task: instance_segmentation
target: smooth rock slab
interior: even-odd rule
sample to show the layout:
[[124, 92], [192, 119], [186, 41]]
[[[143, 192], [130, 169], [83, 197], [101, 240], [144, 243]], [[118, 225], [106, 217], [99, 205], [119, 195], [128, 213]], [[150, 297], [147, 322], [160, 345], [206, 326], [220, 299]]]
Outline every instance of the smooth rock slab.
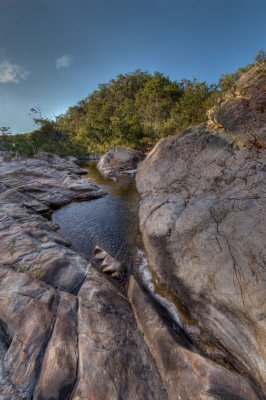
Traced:
[[[87, 171], [78, 167], [74, 162], [67, 161], [55, 155], [51, 155], [53, 160], [61, 159], [60, 161], [52, 163], [44, 160], [34, 159], [27, 159], [20, 161], [15, 161], [5, 162], [0, 165], [0, 182], [5, 185], [7, 189], [13, 189], [12, 197], [16, 202], [14, 191], [24, 194], [24, 204], [30, 207], [29, 200], [41, 203], [45, 207], [57, 208], [72, 201], [94, 199], [102, 196], [106, 193], [97, 186], [86, 179], [79, 178], [81, 174], [87, 173]], [[25, 196], [29, 197], [27, 202]], [[22, 201], [17, 196], [17, 200]], [[34, 205], [32, 209], [37, 209]]]
[[88, 399], [97, 400], [122, 398], [126, 400], [145, 399], [166, 400], [167, 396], [159, 374], [149, 351], [138, 328], [128, 301], [117, 287], [101, 272], [90, 266], [87, 272], [87, 277], [77, 297], [53, 288], [23, 273], [19, 273], [0, 266], [0, 400], [47, 400]]
[[[18, 397], [9, 397], [10, 400], [18, 398], [27, 400], [31, 398], [38, 374], [42, 357], [44, 351], [51, 332], [58, 300], [54, 289], [48, 289], [42, 282], [33, 281], [25, 274], [14, 272], [2, 267], [0, 269], [0, 315], [1, 323], [5, 328], [5, 332], [6, 338], [11, 341], [4, 356], [3, 365], [2, 376], [0, 376], [1, 388], [2, 393], [8, 393], [11, 387]], [[4, 396], [3, 399], [9, 399]]]
[[175, 302], [185, 326], [194, 339], [210, 357], [223, 362], [227, 360], [240, 370], [245, 371], [266, 388], [266, 315], [265, 256], [266, 218], [265, 179], [266, 155], [265, 150], [249, 149], [233, 149], [230, 142], [201, 127], [191, 129], [181, 137], [172, 137], [161, 141], [142, 165], [137, 176], [137, 186], [142, 196], [139, 213], [141, 230], [156, 288], [159, 293]]
[[51, 337], [47, 346], [45, 354], [43, 359], [41, 372], [37, 383], [35, 389], [33, 397], [34, 400], [45, 399], [49, 400], [54, 399], [69, 399], [76, 380], [78, 361], [78, 351], [77, 346], [78, 340], [76, 327], [77, 323], [77, 316], [76, 312], [77, 304], [75, 296], [65, 293], [61, 293], [56, 315], [56, 319]]
[[33, 278], [39, 279], [59, 289], [71, 292], [81, 285], [84, 279], [88, 262], [73, 251], [68, 248], [71, 243], [56, 232], [57, 226], [41, 216], [34, 213], [24, 207], [14, 204], [0, 205], [0, 251], [2, 264], [13, 268], [21, 272], [25, 272]]
[[191, 351], [180, 345], [173, 335], [170, 328], [156, 310], [151, 300], [131, 275], [129, 283], [128, 296], [134, 310], [139, 326], [143, 333], [143, 336], [153, 356], [166, 388], [169, 400], [173, 400], [180, 399], [184, 400], [195, 399], [201, 400], [210, 399], [222, 399], [231, 400], [235, 399], [248, 400], [255, 400], [260, 398], [252, 386], [244, 378], [225, 369], [196, 353]]
[[73, 400], [85, 399], [100, 400], [114, 400], [118, 399], [133, 400], [139, 399], [162, 400], [167, 398], [160, 376], [155, 366], [150, 353], [144, 342], [140, 332], [138, 331], [134, 317], [128, 301], [108, 278], [91, 266], [86, 280], [83, 284], [78, 296], [78, 318], [79, 368], [77, 380], [78, 384], [73, 394]]

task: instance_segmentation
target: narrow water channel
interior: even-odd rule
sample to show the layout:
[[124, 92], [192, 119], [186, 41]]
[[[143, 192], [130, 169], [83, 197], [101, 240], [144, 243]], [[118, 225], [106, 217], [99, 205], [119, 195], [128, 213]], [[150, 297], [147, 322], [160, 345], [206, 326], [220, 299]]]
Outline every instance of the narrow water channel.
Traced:
[[103, 177], [96, 168], [96, 163], [91, 163], [85, 167], [88, 171], [87, 179], [98, 185], [107, 192], [107, 195], [101, 198], [82, 202], [74, 202], [58, 210], [53, 213], [53, 221], [60, 225], [60, 233], [71, 241], [74, 249], [81, 253], [90, 259], [96, 245], [101, 247], [124, 264], [128, 271], [133, 267], [140, 238], [138, 227], [138, 207], [139, 197], [136, 189], [134, 177], [125, 177], [115, 180]]
[[123, 263], [128, 273], [135, 272], [152, 297], [167, 311], [171, 319], [178, 326], [182, 328], [183, 325], [175, 305], [166, 299], [155, 293], [155, 289], [152, 281], [152, 277], [149, 271], [148, 264], [142, 244], [138, 223], [138, 215], [139, 197], [133, 177], [121, 177], [116, 180], [104, 177], [98, 172], [95, 161], [84, 167], [88, 170], [87, 178], [92, 182], [96, 184], [106, 191], [107, 195], [101, 198], [82, 202], [74, 202], [54, 212], [52, 218], [54, 222], [60, 225], [60, 233], [71, 241], [73, 249], [84, 255], [87, 259], [91, 258], [96, 245], [100, 246], [115, 258]]

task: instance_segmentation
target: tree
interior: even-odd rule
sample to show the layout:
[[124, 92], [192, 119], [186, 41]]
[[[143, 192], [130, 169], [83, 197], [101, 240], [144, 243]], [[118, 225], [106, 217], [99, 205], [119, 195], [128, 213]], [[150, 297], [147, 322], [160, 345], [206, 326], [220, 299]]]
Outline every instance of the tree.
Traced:
[[0, 127], [0, 132], [3, 138], [4, 136], [5, 138], [10, 136], [12, 133], [10, 127], [8, 127], [2, 126], [4, 127]]
[[[206, 122], [206, 111], [218, 102], [225, 92], [234, 89], [236, 82], [242, 74], [252, 68], [256, 64], [248, 64], [235, 72], [221, 76], [218, 84], [212, 85], [194, 80], [173, 81], [163, 74], [158, 72], [152, 74], [145, 71], [137, 70], [131, 73], [121, 74], [104, 84], [99, 84], [98, 89], [76, 104], [68, 109], [65, 114], [48, 118], [43, 117], [39, 107], [31, 107], [31, 115], [38, 129], [29, 134], [25, 143], [31, 141], [36, 151], [40, 150], [56, 152], [61, 155], [73, 153], [80, 154], [94, 151], [98, 152], [105, 151], [111, 146], [121, 145], [148, 150], [162, 137], [180, 132], [189, 126]], [[260, 50], [256, 58], [257, 63], [265, 62], [266, 57], [264, 50]]]
[[179, 100], [176, 104], [172, 111], [173, 126], [175, 126], [175, 130], [180, 131], [185, 129], [189, 126], [198, 124], [207, 121], [206, 111], [207, 113], [207, 102], [212, 92], [211, 88], [207, 84], [206, 82], [199, 82], [194, 79], [193, 81], [189, 80], [185, 80], [181, 81], [181, 86], [183, 91], [182, 95]]
[[29, 115], [33, 116], [33, 120], [35, 124], [39, 126], [41, 130], [45, 133], [54, 131], [55, 129], [56, 131], [56, 121], [54, 121], [46, 117], [42, 117], [41, 111], [39, 107], [35, 107], [34, 109], [33, 106], [30, 110], [30, 114]]
[[5, 150], [11, 150], [9, 149], [10, 143], [10, 137], [12, 134], [10, 127], [3, 126], [1, 127], [0, 128], [0, 133], [2, 137], [2, 140], [1, 140]]
[[264, 49], [260, 49], [255, 57], [255, 62], [256, 64], [260, 64], [266, 61], [266, 53]]
[[136, 96], [136, 105], [143, 127], [145, 136], [147, 136], [154, 140], [158, 139], [170, 133], [167, 129], [169, 119], [171, 115], [171, 111], [176, 103], [182, 95], [182, 88], [176, 82], [172, 82], [169, 78], [158, 72], [156, 72], [146, 83], [143, 88], [139, 90]]

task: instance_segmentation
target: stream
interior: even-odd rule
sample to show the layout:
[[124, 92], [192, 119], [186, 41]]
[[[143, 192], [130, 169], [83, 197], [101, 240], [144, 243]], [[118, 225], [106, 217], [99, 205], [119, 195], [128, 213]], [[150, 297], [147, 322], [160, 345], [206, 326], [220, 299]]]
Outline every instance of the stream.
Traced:
[[80, 202], [74, 202], [53, 212], [52, 220], [60, 226], [59, 232], [72, 242], [72, 248], [89, 259], [92, 257], [95, 246], [98, 245], [119, 261], [123, 263], [128, 275], [132, 272], [136, 274], [151, 295], [168, 313], [171, 319], [181, 328], [183, 325], [176, 308], [171, 302], [157, 294], [154, 287], [143, 247], [139, 230], [138, 220], [139, 195], [136, 189], [135, 180], [132, 176], [120, 177], [116, 180], [109, 178], [103, 177], [97, 169], [95, 161], [83, 167], [88, 170], [87, 178], [107, 192], [107, 195], [97, 199]]
[[107, 192], [107, 195], [97, 199], [80, 202], [73, 202], [66, 206], [61, 208], [53, 213], [53, 221], [60, 225], [60, 233], [72, 242], [72, 248], [89, 259], [90, 259], [97, 244], [115, 258], [122, 262], [128, 272], [133, 268], [135, 262], [138, 246], [141, 242], [138, 225], [138, 210], [139, 196], [135, 184], [135, 178], [126, 176], [122, 177], [117, 180], [103, 177], [97, 169], [95, 161], [83, 167], [88, 170], [88, 174], [84, 176]]

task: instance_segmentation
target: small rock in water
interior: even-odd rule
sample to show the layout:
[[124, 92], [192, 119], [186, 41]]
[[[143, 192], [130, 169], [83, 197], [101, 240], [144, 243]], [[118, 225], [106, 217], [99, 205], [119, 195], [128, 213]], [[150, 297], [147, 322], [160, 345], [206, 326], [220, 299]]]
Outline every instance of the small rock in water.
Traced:
[[113, 257], [110, 255], [104, 250], [97, 246], [96, 247], [94, 251], [94, 256], [93, 258], [96, 262], [99, 267], [104, 273], [109, 275], [113, 278], [117, 278], [117, 279], [122, 277], [123, 268], [121, 263]]
[[103, 261], [107, 255], [107, 253], [103, 251], [103, 252], [98, 253], [93, 257], [98, 260]]

